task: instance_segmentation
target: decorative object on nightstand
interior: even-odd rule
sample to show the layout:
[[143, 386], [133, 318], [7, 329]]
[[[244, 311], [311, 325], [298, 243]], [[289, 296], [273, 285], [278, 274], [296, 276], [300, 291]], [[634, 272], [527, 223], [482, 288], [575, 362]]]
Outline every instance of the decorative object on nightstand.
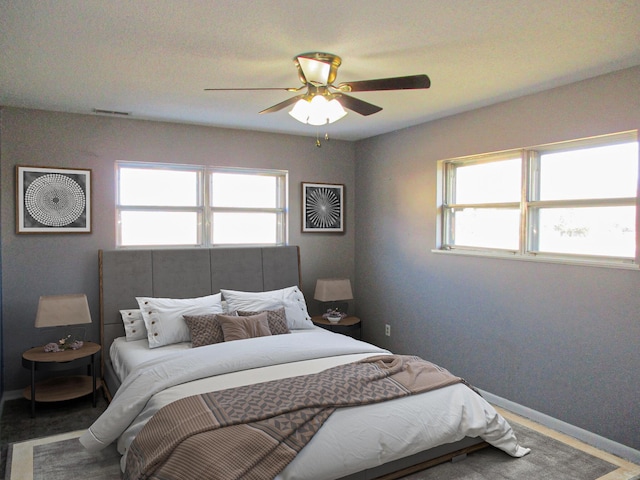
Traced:
[[312, 320], [315, 325], [328, 330], [346, 335], [359, 340], [361, 339], [361, 322], [360, 318], [353, 316], [346, 316], [337, 322], [330, 321], [322, 315], [312, 316]]
[[336, 323], [347, 317], [348, 304], [347, 301], [353, 299], [351, 285], [349, 279], [328, 278], [326, 279], [318, 279], [314, 295], [314, 299], [324, 303], [327, 308], [326, 313], [322, 316], [330, 322]]
[[[69, 334], [57, 341], [25, 351], [22, 356], [23, 367], [31, 369], [31, 383], [24, 391], [24, 395], [31, 403], [31, 417], [35, 416], [35, 402], [49, 402], [69, 400], [91, 394], [93, 395], [93, 407], [97, 402], [97, 389], [102, 385], [96, 374], [95, 356], [101, 351], [100, 345], [92, 342], [84, 342], [84, 327], [81, 333]], [[40, 296], [35, 324], [37, 328], [77, 325], [92, 323], [86, 295], [82, 294]], [[36, 383], [35, 371], [54, 371], [74, 369], [84, 365], [88, 367], [88, 375], [78, 375], [52, 378]]]
[[[78, 325], [91, 323], [91, 318], [86, 295], [82, 294], [70, 294], [66, 295], [60, 295], [40, 296], [35, 324], [36, 328]], [[44, 352], [59, 352], [70, 349], [77, 349], [82, 347], [84, 339], [84, 329], [82, 329], [82, 334], [69, 334], [55, 342], [48, 343], [44, 348]]]

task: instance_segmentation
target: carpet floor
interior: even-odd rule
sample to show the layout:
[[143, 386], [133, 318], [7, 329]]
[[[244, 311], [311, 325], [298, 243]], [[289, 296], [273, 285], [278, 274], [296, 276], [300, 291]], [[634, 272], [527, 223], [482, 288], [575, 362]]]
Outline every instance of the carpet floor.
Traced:
[[[6, 480], [66, 480], [70, 478], [101, 480], [111, 480], [120, 479], [119, 456], [113, 445], [96, 455], [87, 453], [76, 439], [107, 406], [103, 399], [94, 410], [85, 399], [85, 403], [78, 402], [74, 405], [48, 405], [38, 410], [35, 419], [29, 419], [27, 402], [23, 400], [12, 401], [5, 404], [0, 426], [3, 448], [6, 453]], [[516, 432], [521, 444], [532, 449], [530, 454], [520, 459], [515, 459], [500, 451], [491, 447], [470, 454], [462, 461], [444, 463], [420, 472], [407, 473], [402, 480], [599, 480], [640, 480], [640, 467], [510, 413], [499, 410], [510, 422]]]
[[113, 445], [95, 454], [87, 452], [79, 443], [78, 437], [86, 430], [79, 431], [11, 444], [8, 449], [6, 479], [11, 480], [65, 480], [69, 479], [112, 480], [121, 479], [121, 474], [119, 461], [121, 457]]
[[92, 407], [90, 396], [80, 398], [63, 402], [39, 403], [36, 406], [36, 415], [32, 419], [30, 415], [30, 402], [22, 398], [5, 401], [3, 405], [2, 414], [0, 418], [0, 479], [5, 479], [5, 472], [6, 458], [9, 444], [32, 439], [37, 439], [89, 427], [102, 413], [107, 408], [107, 401], [99, 394], [96, 408]]
[[402, 480], [518, 480], [522, 479], [543, 480], [640, 480], [640, 467], [569, 437], [541, 426], [509, 412], [500, 409], [501, 414], [508, 419], [521, 444], [532, 449], [531, 453], [522, 458], [513, 458], [494, 448], [487, 448], [470, 454], [462, 461], [444, 463], [429, 469], [402, 477]]

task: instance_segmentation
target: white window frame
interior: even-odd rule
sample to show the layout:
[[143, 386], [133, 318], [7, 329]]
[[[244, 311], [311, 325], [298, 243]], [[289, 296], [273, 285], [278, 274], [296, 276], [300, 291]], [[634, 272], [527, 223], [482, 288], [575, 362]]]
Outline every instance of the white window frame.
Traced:
[[[636, 197], [570, 200], [539, 200], [536, 196], [538, 185], [539, 161], [541, 154], [570, 149], [579, 149], [591, 146], [603, 146], [632, 141], [638, 142], [638, 131], [630, 131], [616, 134], [494, 153], [455, 158], [439, 161], [437, 168], [438, 177], [436, 247], [432, 252], [437, 253], [480, 256], [546, 262], [588, 265], [632, 269], [640, 269], [640, 185], [636, 191]], [[573, 254], [562, 254], [541, 252], [537, 250], [536, 225], [535, 213], [541, 208], [573, 208], [587, 206], [599, 207], [614, 206], [634, 206], [636, 211], [635, 258]], [[454, 173], [457, 166], [504, 160], [518, 155], [521, 160], [521, 192], [519, 202], [459, 204], [452, 203], [455, 182]], [[472, 208], [518, 208], [520, 213], [519, 244], [518, 249], [506, 250], [477, 247], [460, 246], [451, 241], [453, 234], [451, 216], [455, 209]]]
[[[273, 213], [277, 215], [277, 222], [276, 243], [268, 245], [282, 246], [287, 244], [288, 238], [288, 172], [283, 170], [242, 168], [236, 167], [209, 167], [205, 169], [206, 181], [205, 194], [206, 206], [206, 226], [207, 238], [212, 246], [221, 246], [225, 244], [214, 244], [209, 237], [214, 227], [212, 218], [214, 213], [224, 212], [249, 213]], [[277, 205], [273, 208], [252, 208], [230, 207], [217, 207], [210, 205], [209, 196], [211, 185], [211, 175], [215, 173], [245, 174], [255, 176], [263, 176], [276, 177], [278, 182], [276, 196], [277, 194]], [[246, 246], [251, 244], [241, 244]], [[237, 246], [240, 244], [231, 244]]]
[[[203, 166], [195, 165], [153, 163], [117, 161], [115, 165], [116, 175], [116, 248], [182, 248], [197, 247], [206, 248], [224, 246], [228, 244], [213, 244], [212, 225], [214, 212], [267, 212], [276, 213], [278, 217], [277, 226], [276, 243], [262, 244], [239, 243], [230, 244], [234, 246], [282, 246], [288, 244], [288, 170], [229, 167]], [[198, 204], [192, 207], [123, 205], [119, 203], [120, 195], [119, 190], [120, 186], [119, 173], [121, 168], [151, 169], [185, 171], [197, 173], [198, 194]], [[126, 211], [169, 212], [196, 212], [198, 220], [198, 239], [196, 245], [177, 245], [169, 244], [147, 245], [122, 245], [122, 237], [120, 217], [121, 213]], [[212, 175], [216, 173], [224, 173], [271, 176], [277, 178], [277, 204], [275, 208], [254, 208], [216, 207], [210, 206]]]

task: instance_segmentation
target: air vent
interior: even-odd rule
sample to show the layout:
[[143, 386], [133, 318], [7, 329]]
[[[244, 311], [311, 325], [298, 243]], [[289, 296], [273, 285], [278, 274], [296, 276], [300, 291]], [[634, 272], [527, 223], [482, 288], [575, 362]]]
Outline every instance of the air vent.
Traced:
[[129, 116], [131, 112], [125, 112], [110, 110], [93, 108], [93, 112], [97, 114], [109, 115], [122, 116]]

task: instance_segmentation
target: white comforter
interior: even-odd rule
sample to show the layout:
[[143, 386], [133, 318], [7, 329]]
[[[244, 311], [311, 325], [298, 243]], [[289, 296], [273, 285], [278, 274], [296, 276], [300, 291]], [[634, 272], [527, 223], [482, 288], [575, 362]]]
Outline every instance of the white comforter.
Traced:
[[[316, 372], [338, 365], [389, 352], [378, 347], [320, 329], [300, 331], [289, 335], [280, 335], [223, 343], [189, 350], [154, 359], [139, 366], [125, 380], [105, 412], [79, 440], [90, 451], [98, 450], [118, 440], [118, 451], [125, 456], [130, 444], [149, 418], [164, 405], [186, 396], [259, 382]], [[524, 456], [529, 450], [519, 446], [510, 426], [487, 402], [465, 385], [457, 384], [434, 391], [377, 404], [337, 410], [291, 464], [278, 476], [278, 480], [307, 479], [333, 479], [360, 471], [446, 443], [454, 442], [468, 436], [481, 438], [513, 456]]]

